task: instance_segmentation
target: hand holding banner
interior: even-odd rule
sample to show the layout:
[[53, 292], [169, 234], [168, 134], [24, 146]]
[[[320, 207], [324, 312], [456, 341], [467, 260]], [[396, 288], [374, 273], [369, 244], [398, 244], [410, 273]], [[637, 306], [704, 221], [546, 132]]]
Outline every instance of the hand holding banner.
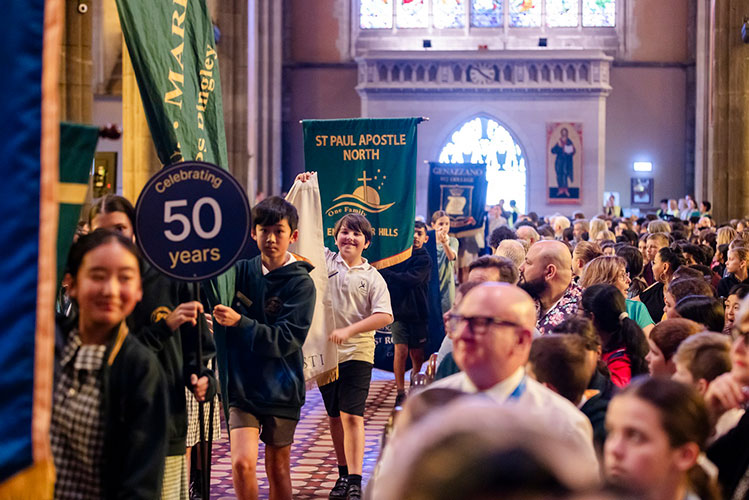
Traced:
[[370, 247], [363, 253], [372, 266], [381, 268], [400, 263], [411, 256], [415, 210], [415, 194], [416, 126], [422, 118], [363, 119], [343, 120], [303, 120], [306, 171], [318, 171], [326, 246], [336, 252], [333, 230], [336, 221], [348, 213], [358, 213], [367, 216], [375, 231]]

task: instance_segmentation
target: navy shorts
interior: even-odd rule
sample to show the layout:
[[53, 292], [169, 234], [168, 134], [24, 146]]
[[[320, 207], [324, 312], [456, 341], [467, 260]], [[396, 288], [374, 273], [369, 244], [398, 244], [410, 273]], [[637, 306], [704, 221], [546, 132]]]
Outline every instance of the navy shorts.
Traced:
[[363, 361], [353, 360], [340, 363], [338, 380], [319, 387], [329, 417], [339, 417], [341, 412], [353, 415], [363, 416], [371, 379], [373, 364]]
[[392, 339], [394, 344], [407, 344], [409, 348], [422, 348], [427, 344], [428, 333], [427, 324], [420, 322], [412, 322], [396, 321], [391, 324]]

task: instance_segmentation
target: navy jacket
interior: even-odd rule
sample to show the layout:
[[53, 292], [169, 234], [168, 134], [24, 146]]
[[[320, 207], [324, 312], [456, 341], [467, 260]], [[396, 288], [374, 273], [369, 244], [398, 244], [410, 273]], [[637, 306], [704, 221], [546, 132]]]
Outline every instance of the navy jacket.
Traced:
[[[316, 292], [313, 281], [309, 274], [314, 266], [304, 261], [294, 262], [263, 275], [261, 259], [259, 255], [253, 259], [239, 261], [236, 265], [236, 294], [231, 306], [242, 316], [237, 326], [226, 328], [226, 355], [220, 356], [219, 367], [222, 385], [228, 395], [228, 404], [257, 416], [274, 416], [298, 420], [305, 400], [305, 381], [303, 371], [304, 360], [302, 350], [313, 316]], [[225, 356], [227, 366], [221, 366], [221, 360]]]
[[410, 258], [396, 265], [380, 270], [381, 274], [386, 281], [390, 295], [393, 312], [394, 321], [417, 322], [427, 323], [428, 319], [428, 311], [427, 292], [432, 266], [432, 262], [426, 250], [422, 248], [414, 249]]

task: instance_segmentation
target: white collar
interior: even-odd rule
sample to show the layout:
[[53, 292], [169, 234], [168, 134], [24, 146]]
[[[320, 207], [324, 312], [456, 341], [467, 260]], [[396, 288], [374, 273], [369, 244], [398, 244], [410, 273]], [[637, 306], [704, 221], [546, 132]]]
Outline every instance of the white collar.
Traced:
[[[287, 251], [286, 254], [286, 260], [282, 266], [280, 267], [284, 267], [298, 260], [294, 257], [294, 255]], [[261, 263], [262, 271], [263, 275], [267, 275], [270, 271], [263, 265], [261, 259]]]
[[345, 265], [347, 269], [367, 269], [370, 265], [366, 258], [362, 257], [362, 263], [354, 266], [349, 266], [347, 262], [343, 259], [340, 253], [337, 253], [335, 260]]
[[506, 401], [522, 382], [525, 375], [524, 367], [521, 366], [510, 376], [484, 391], [479, 391], [466, 374], [464, 380], [462, 390], [468, 393], [481, 393], [490, 397], [491, 399], [501, 403]]

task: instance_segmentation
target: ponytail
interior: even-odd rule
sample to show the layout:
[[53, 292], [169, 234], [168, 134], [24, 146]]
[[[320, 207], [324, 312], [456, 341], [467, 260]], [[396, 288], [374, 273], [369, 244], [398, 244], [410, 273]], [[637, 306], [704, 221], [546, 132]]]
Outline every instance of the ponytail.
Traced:
[[689, 484], [692, 491], [702, 500], [720, 500], [722, 496], [716, 480], [708, 474], [704, 468], [700, 464], [700, 459], [687, 473]]

